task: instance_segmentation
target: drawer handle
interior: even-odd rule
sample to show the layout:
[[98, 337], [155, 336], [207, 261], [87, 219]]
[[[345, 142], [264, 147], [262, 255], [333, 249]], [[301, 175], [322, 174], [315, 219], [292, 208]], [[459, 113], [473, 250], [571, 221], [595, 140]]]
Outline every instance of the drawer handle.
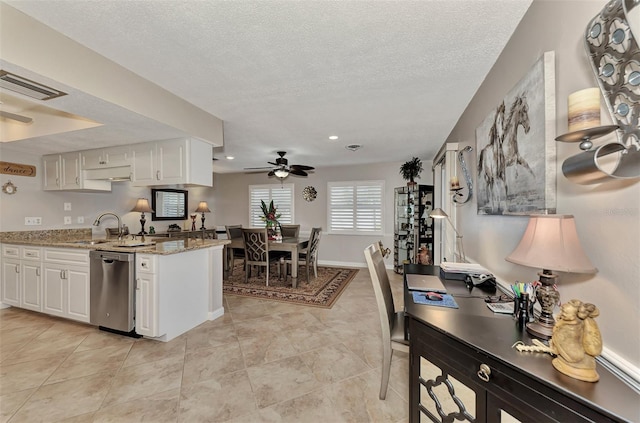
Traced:
[[480, 364], [480, 369], [477, 373], [477, 375], [481, 380], [485, 382], [489, 382], [490, 377], [491, 373], [491, 370], [489, 366], [485, 364]]

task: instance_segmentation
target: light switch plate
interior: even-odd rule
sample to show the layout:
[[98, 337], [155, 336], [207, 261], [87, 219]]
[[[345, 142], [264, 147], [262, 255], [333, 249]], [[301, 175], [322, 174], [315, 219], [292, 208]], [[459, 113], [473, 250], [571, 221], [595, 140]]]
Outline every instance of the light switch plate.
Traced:
[[64, 205], [64, 211], [70, 211], [72, 210], [72, 206], [70, 202], [65, 202]]
[[78, 216], [77, 219], [77, 223], [79, 224], [83, 224], [84, 222], [84, 216]]
[[42, 225], [42, 217], [25, 217], [25, 225], [31, 226], [36, 225]]
[[68, 225], [72, 223], [72, 217], [70, 216], [65, 216], [64, 219], [64, 224], [67, 225]]

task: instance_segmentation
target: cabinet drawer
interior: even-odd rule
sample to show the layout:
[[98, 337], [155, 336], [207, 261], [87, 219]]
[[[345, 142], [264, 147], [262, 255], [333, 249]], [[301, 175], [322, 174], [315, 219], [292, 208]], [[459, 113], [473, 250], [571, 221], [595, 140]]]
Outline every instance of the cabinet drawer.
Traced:
[[40, 260], [42, 256], [42, 249], [37, 247], [22, 247], [22, 251], [21, 258], [27, 260]]
[[3, 257], [12, 258], [19, 258], [20, 256], [19, 250], [19, 246], [11, 245], [3, 245], [2, 249], [2, 253]]
[[48, 248], [44, 250], [44, 258], [45, 262], [53, 263], [72, 264], [89, 264], [89, 250], [69, 249], [50, 249]]
[[138, 255], [136, 259], [136, 272], [145, 273], [155, 273], [157, 265], [156, 261], [156, 257], [149, 255]]

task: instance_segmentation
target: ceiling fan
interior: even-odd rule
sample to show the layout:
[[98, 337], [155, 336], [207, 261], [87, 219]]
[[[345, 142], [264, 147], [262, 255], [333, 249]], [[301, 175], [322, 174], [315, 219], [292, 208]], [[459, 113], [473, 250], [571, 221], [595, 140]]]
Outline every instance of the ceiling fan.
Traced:
[[[288, 165], [288, 159], [285, 158], [286, 152], [282, 151], [278, 151], [277, 154], [280, 156], [273, 162], [267, 162], [274, 166], [274, 168], [266, 168], [267, 169], [271, 169], [268, 174], [268, 176], [275, 176], [281, 180], [285, 178], [290, 174], [300, 176], [308, 176], [307, 171], [314, 170], [314, 167], [303, 165]], [[265, 169], [265, 168], [248, 168], [244, 170], [254, 170]]]

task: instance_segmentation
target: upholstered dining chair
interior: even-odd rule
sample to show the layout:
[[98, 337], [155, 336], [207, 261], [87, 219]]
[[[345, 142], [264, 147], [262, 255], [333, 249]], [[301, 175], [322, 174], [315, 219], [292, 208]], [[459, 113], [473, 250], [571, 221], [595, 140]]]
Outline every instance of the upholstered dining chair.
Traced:
[[266, 286], [269, 286], [269, 266], [272, 261], [277, 262], [277, 258], [269, 256], [269, 247], [267, 229], [263, 228], [261, 229], [242, 229], [242, 233], [244, 242], [244, 248], [245, 262], [244, 266], [245, 270], [245, 282], [248, 282], [253, 266], [264, 267], [265, 269], [266, 281]]
[[[313, 267], [314, 273], [314, 277], [317, 278], [317, 261], [319, 245], [322, 229], [321, 227], [316, 227], [312, 229], [307, 247], [299, 252], [298, 261], [299, 264], [303, 262], [305, 263], [307, 283], [310, 281], [310, 268]], [[285, 276], [289, 274], [288, 269], [292, 264], [290, 259], [285, 261]]]
[[297, 238], [299, 237], [300, 225], [286, 224], [282, 224], [281, 227], [281, 234], [283, 238]]
[[[227, 256], [226, 258], [229, 275], [233, 275], [233, 269], [236, 259], [244, 260], [245, 256], [243, 249], [229, 247], [227, 250]], [[227, 235], [227, 239], [243, 239], [242, 230], [242, 225], [226, 225], [225, 227]]]
[[386, 397], [390, 373], [391, 362], [393, 351], [409, 352], [409, 344], [405, 337], [405, 323], [404, 312], [400, 311], [396, 313], [391, 289], [386, 268], [384, 263], [382, 254], [378, 243], [373, 243], [364, 250], [365, 257], [370, 274], [379, 312], [382, 332], [383, 352], [382, 374], [379, 398], [383, 401]]

